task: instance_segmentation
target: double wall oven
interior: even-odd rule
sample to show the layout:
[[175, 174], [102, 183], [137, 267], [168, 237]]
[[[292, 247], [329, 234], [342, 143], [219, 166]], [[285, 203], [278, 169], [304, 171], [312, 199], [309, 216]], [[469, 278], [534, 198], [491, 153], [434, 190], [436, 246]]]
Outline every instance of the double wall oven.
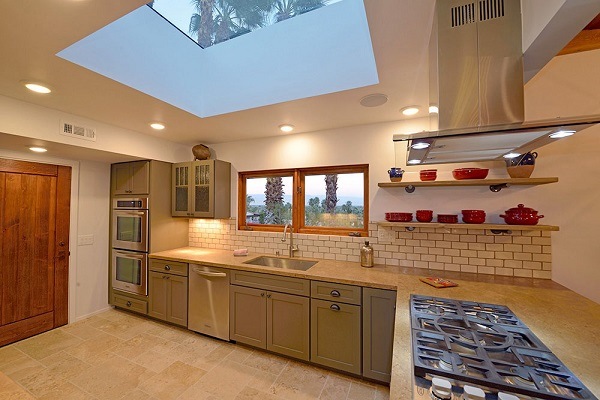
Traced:
[[149, 242], [149, 220], [148, 197], [139, 198], [114, 198], [113, 204], [111, 240], [112, 254], [112, 288], [140, 295], [147, 295], [148, 260]]

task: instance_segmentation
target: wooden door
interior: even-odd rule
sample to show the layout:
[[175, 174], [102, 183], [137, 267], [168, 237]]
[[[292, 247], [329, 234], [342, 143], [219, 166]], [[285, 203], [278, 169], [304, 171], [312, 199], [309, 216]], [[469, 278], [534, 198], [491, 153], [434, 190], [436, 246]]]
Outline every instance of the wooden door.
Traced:
[[394, 337], [395, 309], [397, 295], [396, 291], [370, 288], [363, 288], [363, 301], [362, 305], [363, 317], [363, 376], [380, 381], [389, 383], [391, 378], [391, 368]]
[[131, 162], [131, 174], [130, 193], [134, 195], [138, 195], [149, 194], [149, 187], [150, 165], [150, 161], [139, 161], [135, 162]]
[[168, 292], [168, 286], [167, 277], [170, 275], [157, 272], [150, 271], [149, 276], [149, 306], [148, 315], [166, 321], [168, 314], [167, 304]]
[[131, 171], [131, 167], [130, 163], [119, 163], [112, 165], [111, 179], [112, 181], [112, 189], [113, 195], [123, 195], [131, 193], [131, 182], [132, 176]]
[[309, 347], [310, 339], [310, 332], [309, 328], [310, 320], [310, 299], [305, 297], [274, 292], [267, 292], [267, 349], [288, 356], [308, 361], [310, 357]]
[[189, 278], [175, 275], [169, 275], [168, 281], [169, 285], [169, 293], [167, 297], [168, 306], [167, 307], [168, 312], [167, 321], [183, 326], [187, 327], [188, 315], [188, 279]]
[[1, 346], [68, 323], [68, 272], [71, 168], [69, 167], [0, 159], [0, 342]]

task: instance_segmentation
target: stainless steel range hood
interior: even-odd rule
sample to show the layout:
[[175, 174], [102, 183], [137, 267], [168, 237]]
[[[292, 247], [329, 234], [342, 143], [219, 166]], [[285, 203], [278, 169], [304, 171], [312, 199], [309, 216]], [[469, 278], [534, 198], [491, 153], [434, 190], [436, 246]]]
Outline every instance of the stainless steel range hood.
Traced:
[[407, 135], [394, 135], [394, 142], [407, 142], [407, 164], [431, 164], [476, 161], [503, 160], [505, 155], [512, 153], [519, 154], [538, 148], [570, 133], [579, 131], [600, 122], [600, 116], [565, 120], [558, 119], [523, 123], [524, 115], [523, 73], [520, 0], [437, 0], [430, 44], [430, 104], [438, 107], [439, 114], [431, 114], [430, 131]]

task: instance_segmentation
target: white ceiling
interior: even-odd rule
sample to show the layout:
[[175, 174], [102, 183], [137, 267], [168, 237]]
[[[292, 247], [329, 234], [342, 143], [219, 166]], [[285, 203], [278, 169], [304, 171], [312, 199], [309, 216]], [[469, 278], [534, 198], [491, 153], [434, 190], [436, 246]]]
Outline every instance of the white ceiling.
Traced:
[[[380, 82], [376, 85], [202, 119], [135, 90], [57, 57], [56, 53], [131, 11], [145, 4], [148, 0], [28, 0], [12, 1], [4, 0], [1, 6], [0, 21], [0, 53], [4, 55], [0, 67], [0, 94], [28, 102], [185, 144], [204, 143], [208, 144], [279, 135], [278, 126], [283, 123], [290, 123], [296, 126], [296, 132], [305, 132], [397, 120], [404, 118], [399, 111], [404, 106], [416, 104], [426, 110], [428, 87], [427, 53], [434, 0], [407, 1], [391, 0], [364, 0]], [[29, 92], [20, 84], [20, 80], [38, 80], [49, 84], [54, 90], [51, 95], [43, 96]], [[390, 100], [380, 108], [366, 108], [359, 105], [359, 99], [370, 93], [385, 93]], [[155, 120], [165, 121], [168, 128], [160, 133], [150, 130], [148, 123]]]

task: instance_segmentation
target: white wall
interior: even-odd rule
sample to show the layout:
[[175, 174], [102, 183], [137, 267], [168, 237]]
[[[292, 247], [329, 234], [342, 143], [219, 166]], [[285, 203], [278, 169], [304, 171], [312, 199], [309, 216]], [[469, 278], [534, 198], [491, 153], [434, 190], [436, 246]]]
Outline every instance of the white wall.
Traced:
[[110, 200], [110, 164], [98, 162], [81, 161], [79, 171], [79, 185], [77, 229], [79, 235], [93, 235], [95, 242], [91, 245], [78, 246], [76, 237], [72, 242], [77, 248], [76, 270], [74, 278], [76, 282], [76, 311], [75, 319], [79, 319], [108, 307], [109, 235]]

